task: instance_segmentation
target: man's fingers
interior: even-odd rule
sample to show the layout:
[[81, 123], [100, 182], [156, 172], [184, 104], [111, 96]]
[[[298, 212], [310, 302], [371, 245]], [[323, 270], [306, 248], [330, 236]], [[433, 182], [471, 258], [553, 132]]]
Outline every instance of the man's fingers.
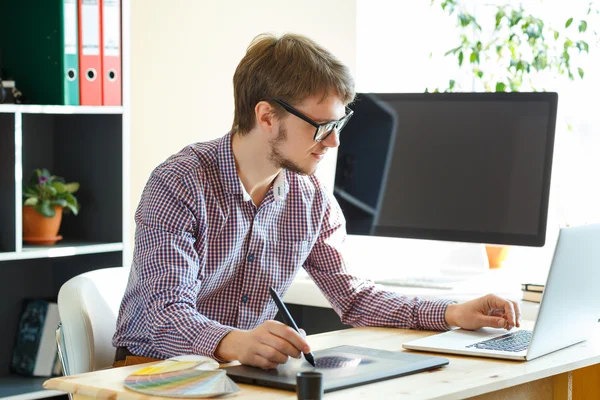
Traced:
[[278, 350], [282, 353], [296, 358], [300, 358], [300, 350], [286, 340], [269, 332], [261, 338], [261, 343], [269, 346], [274, 348]]
[[280, 337], [285, 340], [289, 342], [300, 351], [304, 353], [308, 353], [310, 351], [310, 347], [304, 338], [300, 334], [290, 327], [284, 324], [277, 323], [275, 324], [268, 324], [269, 332]]
[[502, 328], [506, 328], [506, 319], [497, 317], [489, 316], [481, 316], [480, 321], [481, 321], [481, 325], [485, 327]]
[[491, 316], [500, 317], [504, 315], [505, 313], [505, 312], [504, 308], [494, 308], [489, 310], [488, 315]]
[[306, 338], [307, 335], [304, 329], [300, 328], [299, 327], [299, 332], [302, 338]]
[[252, 359], [251, 362], [252, 365], [265, 369], [273, 369], [277, 368], [279, 364], [273, 362], [258, 354], [255, 354]]
[[490, 306], [493, 308], [504, 308], [505, 315], [507, 322], [507, 329], [510, 329], [516, 325], [516, 315], [514, 307], [513, 302], [504, 299], [494, 295], [491, 295], [491, 302]]
[[273, 363], [279, 364], [283, 364], [287, 362], [289, 357], [288, 355], [283, 353], [277, 349], [268, 345], [261, 345], [257, 350], [258, 355], [262, 356], [269, 361]]
[[516, 325], [516, 316], [513, 304], [511, 301], [507, 301], [505, 300], [504, 308], [505, 308], [508, 325], [508, 329], [510, 329]]
[[520, 327], [521, 317], [521, 312], [520, 308], [519, 303], [515, 301], [511, 301], [513, 305], [515, 313], [516, 325], [518, 327]]

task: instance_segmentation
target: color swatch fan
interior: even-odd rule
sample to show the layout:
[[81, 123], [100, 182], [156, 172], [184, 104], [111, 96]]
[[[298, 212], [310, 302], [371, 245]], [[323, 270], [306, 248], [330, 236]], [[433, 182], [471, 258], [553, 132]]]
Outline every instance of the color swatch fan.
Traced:
[[171, 359], [137, 371], [126, 378], [124, 385], [131, 390], [145, 394], [164, 397], [191, 398], [205, 398], [234, 393], [241, 389], [227, 376], [225, 370], [214, 369], [212, 364], [201, 361], [179, 361]]

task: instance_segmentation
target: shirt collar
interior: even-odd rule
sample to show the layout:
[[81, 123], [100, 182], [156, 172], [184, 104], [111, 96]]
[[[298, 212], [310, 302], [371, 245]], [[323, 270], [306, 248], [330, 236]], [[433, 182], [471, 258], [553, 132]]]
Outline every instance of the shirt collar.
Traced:
[[221, 140], [218, 147], [218, 161], [220, 169], [221, 180], [223, 184], [225, 192], [233, 194], [241, 194], [242, 192], [241, 184], [236, 170], [235, 161], [233, 154], [231, 142], [231, 132], [228, 132]]
[[[237, 172], [231, 142], [232, 135], [230, 131], [228, 134], [223, 137], [218, 147], [218, 155], [221, 177], [226, 192], [233, 194], [241, 194], [244, 201], [250, 201], [251, 197], [244, 188]], [[288, 171], [284, 169], [278, 174], [273, 183], [272, 190], [275, 201], [284, 201], [289, 190], [289, 186], [287, 177]]]

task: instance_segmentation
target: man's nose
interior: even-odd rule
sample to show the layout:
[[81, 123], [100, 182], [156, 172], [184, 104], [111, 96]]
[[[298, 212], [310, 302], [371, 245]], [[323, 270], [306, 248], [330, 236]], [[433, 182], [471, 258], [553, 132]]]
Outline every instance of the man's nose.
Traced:
[[338, 131], [334, 129], [327, 137], [326, 139], [321, 142], [323, 145], [329, 148], [337, 148], [340, 144]]

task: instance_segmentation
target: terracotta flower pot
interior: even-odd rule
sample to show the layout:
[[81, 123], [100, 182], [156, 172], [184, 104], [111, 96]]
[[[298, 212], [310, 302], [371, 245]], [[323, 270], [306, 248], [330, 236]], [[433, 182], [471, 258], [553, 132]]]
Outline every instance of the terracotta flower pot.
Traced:
[[23, 206], [23, 242], [31, 244], [52, 245], [62, 238], [58, 233], [62, 218], [63, 208], [58, 206], [54, 206], [55, 216], [51, 218], [45, 217], [36, 211], [33, 206]]
[[489, 263], [489, 268], [498, 268], [502, 267], [507, 255], [509, 248], [508, 246], [503, 246], [485, 245], [485, 247]]

